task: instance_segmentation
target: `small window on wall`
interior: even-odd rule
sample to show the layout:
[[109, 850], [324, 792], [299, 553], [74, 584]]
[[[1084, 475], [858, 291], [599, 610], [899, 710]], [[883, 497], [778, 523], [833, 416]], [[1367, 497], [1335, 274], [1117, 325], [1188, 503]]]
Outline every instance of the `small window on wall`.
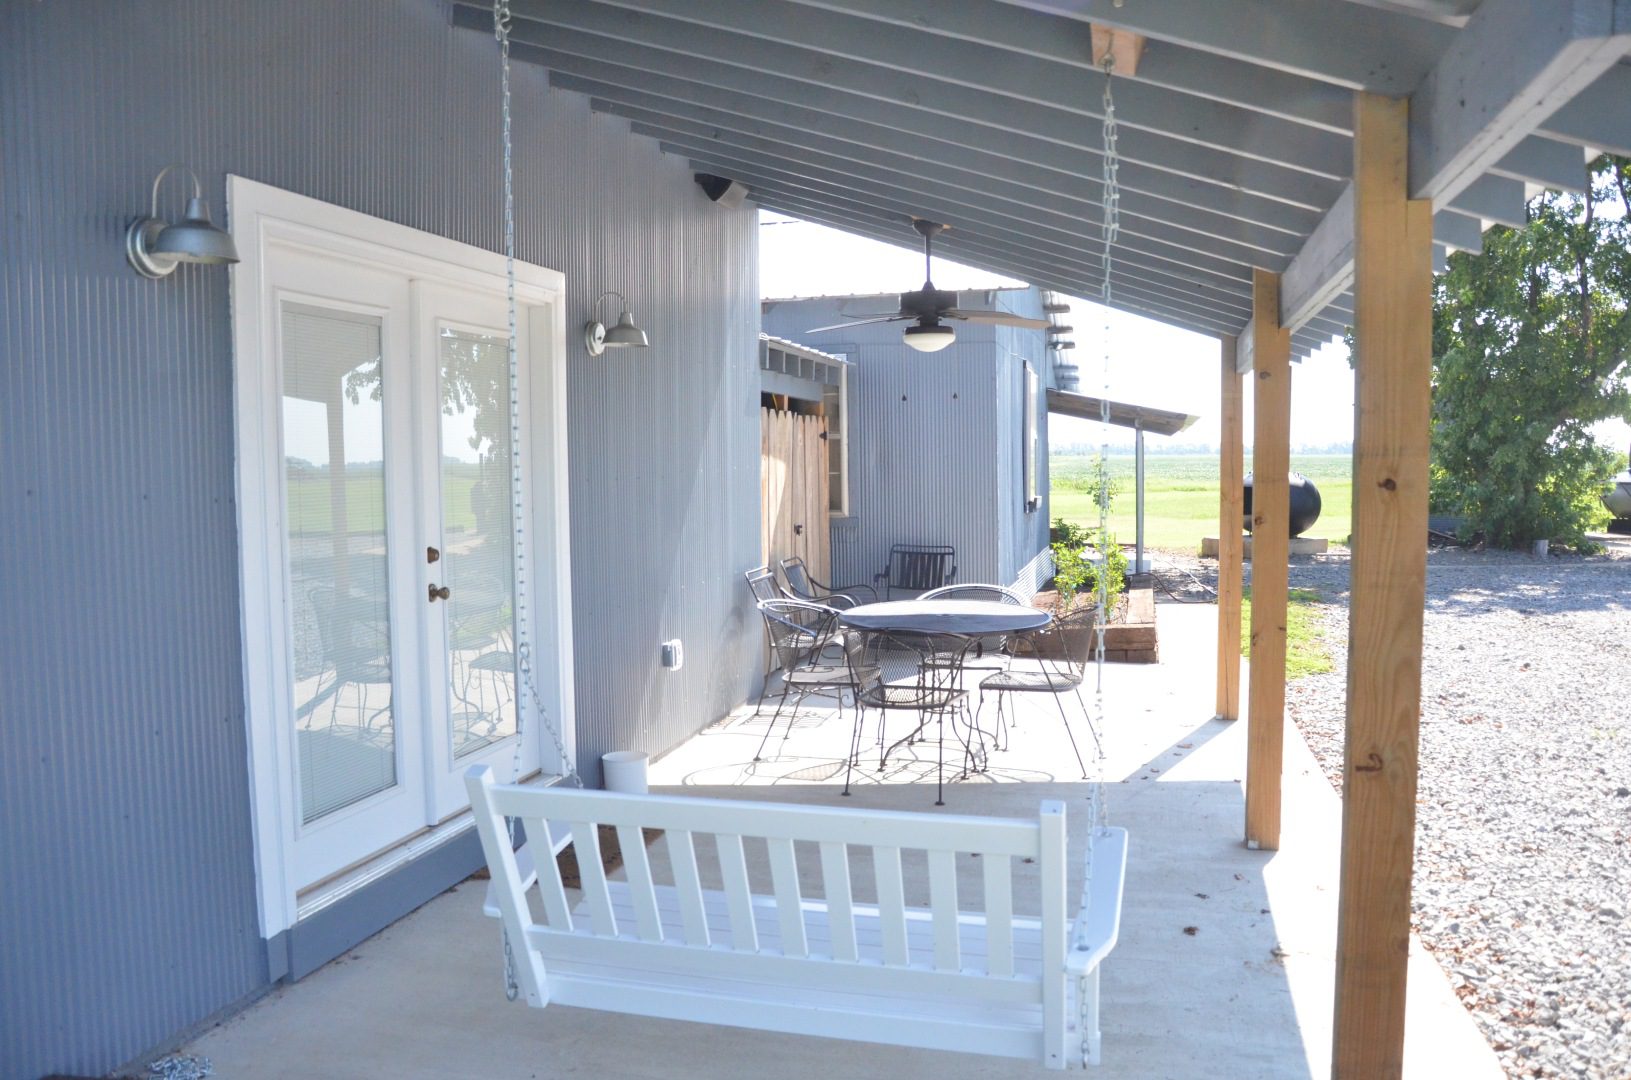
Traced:
[[839, 368], [839, 383], [823, 386], [823, 414], [826, 419], [827, 456], [829, 479], [829, 512], [836, 516], [847, 516], [849, 512], [847, 453], [847, 410], [845, 406], [845, 392], [847, 381], [847, 368]]
[[1028, 362], [1025, 366], [1025, 392], [1024, 397], [1021, 452], [1023, 473], [1024, 508], [1028, 513], [1040, 508], [1039, 475], [1041, 471], [1040, 447], [1038, 425], [1039, 381], [1035, 371]]

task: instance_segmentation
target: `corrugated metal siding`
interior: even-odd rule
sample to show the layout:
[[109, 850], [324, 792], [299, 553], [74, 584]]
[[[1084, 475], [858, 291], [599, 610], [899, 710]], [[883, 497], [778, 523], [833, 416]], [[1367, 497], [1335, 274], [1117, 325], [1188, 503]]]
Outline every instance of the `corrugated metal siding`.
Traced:
[[[493, 250], [500, 246], [496, 50], [489, 36], [452, 29], [442, 4], [295, 1], [256, 5], [135, 1], [113, 5], [0, 5], [0, 191], [9, 238], [0, 248], [0, 595], [0, 800], [0, 1078], [105, 1071], [261, 988], [267, 978], [255, 912], [241, 675], [227, 274], [187, 267], [159, 284], [140, 279], [123, 263], [122, 235], [162, 165], [180, 161], [198, 170], [219, 221], [228, 171]], [[757, 552], [756, 269], [752, 211], [722, 212], [697, 192], [686, 168], [569, 94], [547, 92], [542, 70], [515, 65], [519, 256], [566, 272], [572, 322], [604, 287], [627, 292], [654, 348], [590, 361], [568, 336], [580, 760], [617, 745], [658, 750], [709, 722], [745, 696], [758, 658], [738, 574]], [[657, 669], [657, 642], [684, 636], [688, 666], [676, 674]]]
[[[1046, 335], [1033, 330], [997, 326], [995, 336], [999, 357], [999, 388], [1012, 396], [1001, 412], [1011, 426], [999, 435], [1001, 448], [1007, 456], [1000, 466], [1015, 496], [1003, 498], [1003, 582], [1019, 579], [1038, 552], [1049, 545], [1048, 525], [1051, 519], [1047, 465], [1048, 425], [1045, 390], [1053, 382], [1052, 361], [1054, 354], [1047, 348]], [[1039, 452], [1037, 488], [1041, 502], [1038, 508], [1027, 512], [1024, 507], [1023, 465], [1024, 364], [1028, 362], [1038, 377], [1038, 398], [1034, 406]], [[1040, 289], [996, 292], [996, 305], [1028, 318], [1045, 318]]]
[[[869, 582], [885, 565], [891, 543], [948, 543], [957, 547], [958, 581], [1010, 582], [1047, 542], [1046, 509], [1024, 514], [1020, 448], [1024, 375], [1021, 357], [1032, 360], [1045, 387], [1048, 377], [1042, 333], [959, 323], [957, 343], [938, 353], [920, 354], [901, 344], [901, 323], [876, 324], [814, 335], [804, 333], [811, 327], [839, 323], [846, 315], [885, 309], [890, 301], [827, 299], [779, 301], [767, 304], [762, 319], [766, 333], [850, 357], [850, 519], [837, 519], [831, 532], [834, 582]], [[1036, 291], [995, 293], [982, 299], [1030, 315], [1041, 315]]]

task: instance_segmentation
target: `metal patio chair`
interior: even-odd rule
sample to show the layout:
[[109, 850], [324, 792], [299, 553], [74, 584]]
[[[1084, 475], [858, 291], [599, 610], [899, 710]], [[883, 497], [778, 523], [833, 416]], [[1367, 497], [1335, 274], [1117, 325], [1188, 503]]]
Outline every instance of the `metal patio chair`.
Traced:
[[783, 686], [776, 710], [754, 756], [754, 761], [760, 761], [769, 737], [781, 716], [790, 694], [796, 695], [788, 726], [789, 733], [798, 707], [806, 697], [816, 694], [835, 694], [841, 719], [844, 693], [854, 691], [853, 682], [847, 666], [819, 663], [821, 651], [834, 637], [837, 613], [833, 609], [797, 600], [775, 599], [758, 602], [758, 608], [763, 618], [773, 657], [782, 674]]
[[915, 596], [955, 583], [956, 574], [955, 548], [944, 545], [895, 544], [891, 546], [887, 565], [882, 572], [874, 576], [874, 586], [881, 584], [890, 599], [899, 591]]
[[784, 592], [791, 598], [814, 602], [844, 610], [863, 602], [856, 594], [864, 591], [867, 595], [867, 602], [876, 601], [877, 595], [872, 586], [859, 583], [841, 586], [827, 585], [810, 575], [801, 556], [792, 556], [779, 562], [785, 584]]
[[[917, 598], [922, 601], [947, 600], [968, 600], [1001, 603], [1026, 607], [1024, 598], [1016, 591], [1006, 586], [980, 583], [966, 583], [943, 586], [924, 593]], [[996, 670], [1007, 667], [1011, 642], [1007, 633], [977, 636], [974, 648], [965, 656], [957, 658], [957, 662], [970, 669]], [[949, 658], [936, 655], [931, 662], [942, 663], [948, 662]]]
[[[1066, 691], [1074, 694], [1097, 748], [1100, 742], [1099, 734], [1092, 724], [1081, 690], [1088, 662], [1086, 655], [1055, 659], [1036, 655], [1037, 669], [1012, 666], [984, 677], [979, 684], [980, 706], [982, 710], [986, 691], [998, 692], [998, 733], [996, 737], [1000, 747], [1005, 729], [1004, 705], [1010, 701], [1009, 695], [1020, 693], [1045, 693], [1053, 696], [1083, 778], [1089, 777], [1061, 697]], [[1042, 635], [1062, 633], [1057, 621], [1035, 634]], [[1091, 639], [1085, 636], [1081, 640], [1088, 643]]]
[[[864, 715], [868, 707], [881, 712], [878, 729], [879, 772], [885, 768], [889, 754], [899, 746], [917, 741], [932, 717], [936, 721], [937, 764], [937, 806], [943, 806], [944, 733], [946, 716], [952, 715], [955, 735], [955, 711], [964, 708], [969, 694], [961, 686], [962, 671], [959, 665], [929, 662], [934, 655], [967, 653], [974, 640], [954, 635], [923, 635], [881, 631], [845, 630], [843, 637], [845, 654], [857, 709], [842, 794], [849, 795], [851, 771], [859, 759]], [[908, 734], [886, 745], [885, 725], [890, 711], [915, 713], [917, 722]], [[911, 675], [890, 680], [891, 673], [903, 673], [910, 666]]]
[[758, 566], [743, 573], [756, 602], [761, 602], [785, 598], [774, 573], [769, 566]]
[[[332, 729], [339, 719], [341, 691], [348, 685], [359, 686], [356, 708], [357, 732], [371, 733], [375, 720], [391, 709], [393, 683], [388, 630], [380, 618], [377, 605], [364, 598], [344, 593], [330, 585], [317, 585], [308, 589], [307, 596], [314, 612], [325, 667], [331, 674], [333, 681], [300, 709], [297, 719], [309, 715], [325, 698], [332, 702], [329, 725]], [[368, 688], [372, 685], [385, 685], [385, 703], [369, 712]]]

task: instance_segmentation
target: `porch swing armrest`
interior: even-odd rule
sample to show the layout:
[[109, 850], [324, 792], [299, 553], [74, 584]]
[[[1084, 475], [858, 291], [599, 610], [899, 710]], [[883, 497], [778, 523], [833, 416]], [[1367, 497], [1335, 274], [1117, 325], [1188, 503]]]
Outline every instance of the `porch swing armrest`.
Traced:
[[1065, 970], [1071, 977], [1080, 977], [1093, 971], [1117, 943], [1122, 909], [1128, 839], [1127, 831], [1117, 826], [1093, 829], [1089, 851], [1088, 877], [1084, 885], [1081, 905], [1073, 921], [1065, 962]]

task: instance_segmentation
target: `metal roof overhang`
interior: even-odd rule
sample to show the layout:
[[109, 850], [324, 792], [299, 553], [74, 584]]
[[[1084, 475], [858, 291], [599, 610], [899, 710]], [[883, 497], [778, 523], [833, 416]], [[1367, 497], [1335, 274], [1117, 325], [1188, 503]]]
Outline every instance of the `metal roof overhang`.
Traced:
[[[647, 0], [513, 0], [515, 58], [548, 66], [552, 85], [587, 95], [596, 110], [619, 117], [699, 169], [743, 181], [759, 205], [904, 247], [917, 247], [908, 219], [923, 216], [951, 225], [936, 246], [945, 255], [1070, 295], [1098, 298], [1103, 278], [1101, 129], [1105, 75], [1091, 63], [1090, 24], [1140, 34], [1148, 41], [1135, 73], [1113, 78], [1120, 151], [1121, 233], [1112, 258], [1111, 306], [1209, 335], [1239, 335], [1250, 321], [1252, 268], [1281, 272], [1281, 320], [1303, 356], [1352, 323], [1352, 91], [1410, 97], [1412, 196], [1433, 200], [1436, 262], [1453, 250], [1477, 250], [1487, 222], [1522, 225], [1529, 188], [1582, 189], [1591, 151], [1631, 152], [1631, 0], [1150, 0], [1118, 7], [1116, 0]], [[490, 4], [456, 0], [454, 23], [491, 33]]]
[[[1197, 416], [1115, 401], [1109, 401], [1109, 424], [1167, 436], [1178, 434], [1199, 420]], [[1045, 395], [1049, 412], [1094, 421], [1102, 421], [1104, 399], [1050, 388]]]

